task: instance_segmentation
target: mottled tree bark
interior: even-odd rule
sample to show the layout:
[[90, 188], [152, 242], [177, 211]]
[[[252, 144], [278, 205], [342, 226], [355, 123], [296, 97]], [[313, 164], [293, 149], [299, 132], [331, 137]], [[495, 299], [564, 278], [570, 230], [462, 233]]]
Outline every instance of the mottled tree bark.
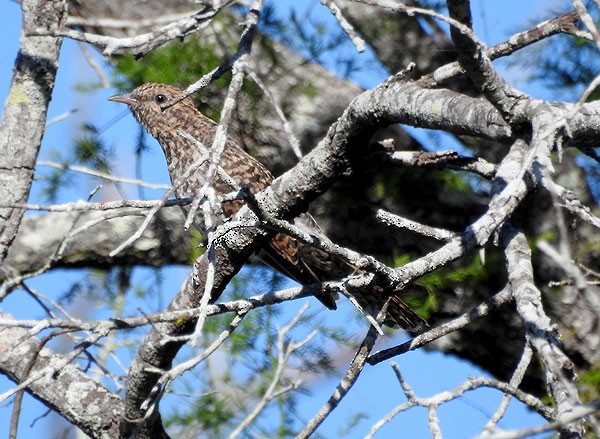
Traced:
[[[8, 97], [4, 107], [0, 129], [0, 199], [8, 205], [25, 204], [29, 195], [35, 164], [45, 129], [46, 115], [54, 84], [62, 38], [50, 36], [32, 36], [28, 34], [34, 30], [53, 32], [61, 27], [66, 20], [66, 12], [67, 4], [65, 0], [43, 1], [28, 0], [22, 2], [23, 22], [19, 51], [16, 61]], [[0, 209], [0, 266], [4, 260], [18, 230], [24, 210], [17, 207]]]

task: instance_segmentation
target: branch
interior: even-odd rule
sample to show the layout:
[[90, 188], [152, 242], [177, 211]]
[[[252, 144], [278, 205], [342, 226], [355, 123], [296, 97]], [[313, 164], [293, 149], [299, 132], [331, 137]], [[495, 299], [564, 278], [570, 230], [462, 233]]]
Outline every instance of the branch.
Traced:
[[[60, 239], [60, 241], [53, 252], [45, 261], [42, 267], [39, 268], [36, 272], [24, 274], [11, 278], [0, 287], [0, 300], [4, 298], [9, 291], [18, 284], [20, 284], [27, 278], [39, 275], [49, 270], [56, 261], [61, 259], [64, 252], [68, 244], [73, 241], [74, 237], [94, 226], [94, 223], [87, 223], [82, 226], [75, 228], [83, 212], [79, 212], [74, 218], [67, 231]], [[89, 194], [88, 201], [95, 195], [100, 188], [100, 186], [96, 186]]]
[[[509, 385], [514, 388], [518, 388], [523, 380], [526, 371], [531, 361], [532, 355], [532, 350], [529, 342], [526, 342], [521, 358], [511, 378]], [[497, 424], [505, 414], [511, 399], [511, 394], [504, 394], [502, 401], [499, 407], [492, 417], [484, 427], [484, 432], [489, 432], [495, 429]]]
[[389, 155], [389, 159], [392, 163], [407, 166], [412, 166], [439, 169], [450, 169], [475, 173], [487, 179], [491, 179], [495, 176], [496, 166], [479, 157], [469, 157], [461, 156], [455, 151], [438, 151], [434, 152], [420, 151], [396, 151]]
[[422, 224], [416, 222], [385, 211], [383, 209], [379, 209], [376, 213], [376, 218], [383, 223], [397, 228], [410, 230], [415, 233], [441, 241], [449, 241], [457, 237], [455, 233], [448, 230], [429, 226]]
[[301, 159], [303, 154], [301, 150], [300, 143], [291, 126], [288, 119], [280, 105], [265, 83], [263, 82], [255, 71], [248, 69], [247, 74], [261, 90], [275, 112], [281, 122], [288, 139], [287, 139], [297, 159]]
[[[23, 28], [21, 34], [21, 44], [13, 71], [13, 75], [0, 126], [0, 148], [3, 152], [0, 156], [0, 200], [9, 205], [14, 205], [26, 202], [30, 191], [35, 165], [46, 123], [47, 110], [50, 101], [56, 75], [61, 39], [47, 36], [42, 38], [29, 36], [26, 30], [36, 27], [42, 27], [51, 33], [65, 22], [67, 5], [65, 0], [41, 3], [35, 0], [22, 0]], [[0, 208], [0, 266], [2, 266], [11, 245], [16, 235], [24, 213], [23, 208]]]
[[307, 302], [298, 312], [289, 324], [282, 328], [277, 330], [277, 366], [270, 383], [261, 399], [241, 423], [229, 434], [228, 439], [233, 439], [240, 435], [244, 429], [248, 427], [266, 406], [270, 401], [279, 396], [284, 392], [292, 390], [300, 386], [301, 381], [295, 382], [283, 389], [276, 389], [282, 380], [291, 356], [294, 352], [302, 347], [312, 339], [317, 334], [315, 329], [301, 341], [297, 342], [289, 341], [286, 346], [285, 340], [289, 332], [299, 321], [302, 316], [308, 308], [309, 304]]
[[[234, 318], [227, 329], [222, 332], [201, 354], [174, 367], [167, 371], [147, 369], [150, 372], [154, 372], [161, 375], [154, 388], [142, 405], [141, 408], [146, 411], [146, 415], [142, 421], [142, 423], [146, 420], [158, 409], [158, 405], [165, 391], [169, 385], [175, 378], [192, 369], [205, 360], [221, 346], [231, 335], [237, 328], [242, 321], [246, 314], [244, 313], [239, 313]], [[176, 337], [181, 341], [194, 340], [194, 333], [190, 336]], [[164, 341], [174, 341], [173, 337], [166, 336]], [[200, 307], [200, 315], [205, 314], [205, 310]]]
[[[533, 28], [513, 35], [505, 41], [486, 50], [486, 55], [492, 60], [510, 55], [518, 50], [557, 34], [564, 33], [570, 34], [582, 38], [591, 39], [591, 35], [583, 33], [577, 28], [575, 24], [579, 19], [576, 11], [571, 11], [559, 17], [540, 23]], [[464, 69], [460, 65], [458, 61], [440, 67], [433, 72], [420, 78], [418, 82], [427, 87], [437, 87], [443, 82], [456, 77], [464, 73]]]
[[593, 40], [600, 49], [600, 32], [597, 27], [593, 18], [592, 18], [583, 2], [580, 0], [572, 0], [578, 15], [582, 22], [586, 27], [593, 37]]
[[[102, 332], [123, 329], [131, 329], [147, 325], [171, 322], [193, 320], [199, 316], [200, 308], [195, 308], [169, 311], [147, 314], [137, 317], [131, 317], [106, 320], [81, 320], [72, 318], [67, 320], [54, 318], [39, 320], [16, 320], [12, 318], [0, 318], [0, 328], [34, 328], [29, 331], [30, 336], [50, 328], [60, 328], [75, 331], [85, 331]], [[299, 299], [327, 291], [333, 287], [329, 282], [321, 285], [316, 284], [303, 287], [296, 287], [249, 297], [244, 299], [209, 305], [206, 312], [208, 316], [230, 313], [244, 314], [253, 309], [280, 303], [287, 301]]]
[[[395, 270], [397, 275], [402, 279], [397, 288], [403, 288], [411, 281], [444, 265], [463, 256], [467, 251], [487, 243], [492, 235], [508, 220], [524, 198], [536, 185], [537, 181], [532, 170], [534, 164], [530, 159], [535, 150], [525, 155], [525, 143], [518, 139], [500, 165], [492, 185], [492, 197], [487, 211], [477, 220], [466, 228], [464, 232], [440, 248], [426, 255]], [[544, 152], [549, 154], [549, 150]]]
[[98, 35], [65, 28], [49, 33], [46, 29], [36, 28], [31, 28], [30, 35], [35, 36], [46, 36], [51, 35], [57, 37], [64, 37], [91, 44], [103, 49], [103, 56], [110, 56], [116, 53], [121, 53], [127, 51], [133, 52], [138, 59], [154, 49], [172, 40], [184, 37], [198, 30], [202, 24], [212, 19], [220, 10], [229, 5], [230, 1], [226, 1], [216, 9], [212, 9], [208, 7], [191, 15], [188, 15], [176, 21], [150, 32], [132, 37], [122, 38], [118, 38]]
[[[451, 26], [451, 35], [459, 62], [476, 86], [486, 97], [502, 114], [505, 119], [511, 123], [525, 122], [527, 118], [527, 113], [523, 111], [526, 95], [509, 85], [494, 69], [486, 53], [484, 45], [470, 32], [465, 32], [463, 28], [456, 26]], [[450, 16], [470, 29], [472, 25], [472, 20], [469, 0], [446, 0]]]
[[[507, 270], [518, 312], [522, 319], [531, 344], [541, 358], [544, 367], [548, 389], [553, 397], [557, 408], [557, 418], [561, 417], [575, 409], [579, 404], [579, 397], [575, 383], [576, 377], [573, 364], [562, 350], [556, 333], [556, 329], [544, 312], [541, 300], [541, 293], [534, 283], [531, 259], [531, 251], [522, 232], [506, 224], [501, 233], [502, 242], [505, 247]], [[583, 424], [579, 422], [564, 427], [560, 432], [570, 437], [583, 437]]]
[[379, 351], [369, 356], [367, 361], [370, 365], [374, 365], [398, 355], [417, 349], [437, 339], [454, 332], [470, 324], [501, 306], [507, 303], [511, 300], [511, 292], [509, 288], [506, 288], [468, 312], [446, 323], [431, 329], [419, 335], [408, 341], [397, 346]]
[[[17, 382], [27, 383], [26, 390], [65, 417], [68, 421], [77, 426], [90, 436], [109, 439], [117, 437], [117, 422], [123, 411], [123, 406], [119, 397], [113, 394], [100, 384], [88, 377], [72, 364], [73, 354], [66, 356], [57, 355], [47, 348], [41, 348], [38, 342], [24, 329], [0, 327], [0, 368], [4, 374]], [[3, 320], [12, 320], [8, 314], [0, 314]], [[30, 373], [26, 374], [27, 365], [33, 362]], [[13, 393], [21, 387], [17, 386], [9, 392]], [[81, 351], [75, 350], [77, 356]]]
[[441, 438], [436, 411], [438, 406], [463, 396], [466, 392], [483, 387], [495, 388], [505, 393], [514, 396], [529, 407], [535, 410], [543, 416], [549, 418], [553, 415], [553, 411], [545, 405], [538, 399], [528, 394], [509, 384], [493, 379], [478, 377], [472, 378], [456, 387], [455, 389], [438, 394], [428, 398], [421, 398], [417, 396], [402, 376], [398, 367], [395, 363], [391, 363], [395, 373], [407, 398], [407, 402], [396, 407], [381, 420], [373, 426], [366, 438], [372, 438], [377, 431], [392, 419], [399, 413], [416, 406], [426, 407], [429, 411], [430, 425], [433, 437]]
[[340, 402], [347, 394], [358, 378], [364, 367], [369, 354], [373, 347], [377, 338], [377, 332], [374, 326], [370, 326], [368, 331], [363, 341], [357, 351], [345, 374], [326, 403], [306, 425], [302, 431], [296, 437], [296, 439], [304, 439], [310, 437], [333, 410], [337, 407]]
[[150, 18], [120, 19], [109, 17], [89, 17], [85, 18], [80, 16], [69, 16], [66, 23], [67, 26], [72, 27], [104, 28], [132, 30], [132, 29], [153, 28], [157, 26], [161, 26], [187, 18], [198, 11], [191, 10], [186, 12], [162, 15]]
[[[62, 258], [54, 262], [52, 268], [77, 268], [82, 267], [103, 269], [121, 265], [141, 265], [157, 267], [175, 264], [189, 265], [189, 256], [194, 249], [194, 240], [191, 234], [183, 230], [184, 219], [179, 209], [162, 209], [140, 239], [127, 251], [114, 258], [109, 257], [109, 252], [138, 229], [143, 220], [139, 215], [140, 211], [125, 209], [106, 212], [83, 212], [79, 222], [83, 228], [93, 224], [84, 238], [71, 240], [62, 253]], [[18, 234], [4, 263], [0, 269], [0, 283], [12, 282], [16, 285], [44, 267], [46, 263], [58, 247], [78, 213], [57, 212], [44, 215], [32, 215], [25, 217]]]
[[599, 229], [600, 229], [600, 218], [594, 215], [589, 207], [583, 205], [573, 192], [556, 183], [555, 181], [548, 176], [543, 176], [541, 183], [543, 187], [547, 189], [550, 193], [554, 195], [564, 204], [560, 205], [578, 217], [583, 221]]
[[577, 406], [572, 412], [564, 415], [557, 420], [546, 424], [531, 428], [515, 431], [499, 431], [484, 437], [487, 439], [515, 439], [524, 438], [547, 431], [556, 430], [560, 430], [565, 427], [574, 422], [580, 421], [590, 416], [596, 415], [600, 413], [600, 400], [597, 400], [589, 404]]
[[103, 180], [118, 183], [122, 183], [131, 184], [152, 189], [168, 189], [172, 186], [163, 184], [153, 184], [145, 182], [141, 180], [129, 178], [115, 176], [82, 166], [76, 165], [66, 165], [51, 161], [38, 161], [36, 166], [46, 166], [61, 170], [66, 170], [92, 176]]
[[361, 53], [365, 51], [365, 42], [356, 32], [352, 26], [347, 20], [344, 16], [341, 10], [334, 0], [321, 0], [321, 3], [325, 5], [335, 17], [344, 31], [345, 31], [348, 37], [354, 45], [357, 51]]
[[[217, 199], [214, 184], [219, 173], [221, 158], [227, 142], [227, 134], [231, 117], [243, 83], [245, 67], [252, 47], [252, 43], [260, 12], [262, 8], [262, 0], [254, 1], [246, 18], [245, 26], [232, 67], [233, 74], [221, 113], [220, 119], [215, 132], [213, 143], [210, 149], [210, 162], [205, 176], [207, 183], [199, 189], [198, 196], [187, 213], [186, 227], [192, 223], [196, 214], [195, 207], [197, 207], [196, 200], [198, 200], [202, 207], [207, 234], [209, 262], [208, 271], [200, 308], [205, 310], [211, 300], [211, 292], [213, 287], [215, 264], [214, 242], [215, 238], [214, 225], [218, 222], [213, 219], [213, 214], [220, 204]], [[195, 346], [201, 335], [205, 318], [202, 312], [196, 324], [191, 344]]]

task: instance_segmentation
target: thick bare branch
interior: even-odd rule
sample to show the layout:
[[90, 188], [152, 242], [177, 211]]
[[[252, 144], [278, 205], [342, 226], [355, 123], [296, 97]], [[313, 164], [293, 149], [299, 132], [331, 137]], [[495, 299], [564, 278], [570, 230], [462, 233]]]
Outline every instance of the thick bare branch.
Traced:
[[[118, 421], [124, 409], [120, 398], [95, 381], [88, 377], [64, 357], [56, 354], [49, 349], [40, 347], [39, 343], [27, 330], [19, 328], [8, 328], [0, 326], [0, 367], [3, 373], [18, 382], [25, 382], [32, 377], [38, 377], [36, 381], [30, 380], [27, 386], [27, 391], [39, 398], [91, 437], [109, 439], [118, 437], [117, 429]], [[10, 315], [2, 314], [2, 320], [11, 320]], [[26, 375], [27, 365], [34, 364]]]
[[[525, 113], [519, 110], [520, 102], [527, 96], [508, 84], [496, 71], [486, 53], [484, 45], [471, 34], [456, 26], [451, 26], [451, 34], [456, 50], [459, 62], [473, 81], [475, 85], [502, 114], [505, 119], [512, 123], [526, 120]], [[469, 0], [447, 0], [450, 17], [472, 29], [472, 20]]]
[[[518, 312], [522, 319], [529, 337], [530, 343], [539, 355], [545, 366], [546, 382], [556, 404], [556, 416], [559, 418], [572, 411], [579, 405], [579, 399], [576, 383], [576, 377], [573, 364], [563, 351], [554, 326], [544, 311], [539, 290], [535, 285], [533, 277], [533, 269], [531, 261], [531, 251], [523, 234], [518, 230], [508, 225], [503, 228], [502, 238], [506, 251], [507, 270]], [[561, 430], [561, 437], [583, 437], [583, 422], [576, 422], [565, 426]]]
[[[128, 209], [118, 209], [114, 211], [102, 212], [86, 212], [80, 217], [78, 225], [86, 229], [86, 239], [75, 239], [70, 241], [63, 250], [61, 258], [53, 263], [52, 268], [75, 268], [84, 267], [107, 268], [117, 265], [126, 265], [144, 264], [156, 267], [171, 264], [189, 264], [189, 255], [194, 251], [194, 240], [191, 234], [183, 230], [184, 217], [179, 209], [162, 209], [141, 238], [128, 250], [114, 259], [108, 254], [119, 244], [138, 229], [143, 220], [143, 216], [136, 216], [136, 212]], [[34, 215], [25, 218], [21, 229], [8, 255], [0, 275], [0, 280], [3, 284], [8, 281], [14, 284], [43, 268], [75, 221], [77, 213], [58, 212], [45, 215]]]
[[[0, 199], [5, 203], [12, 204], [25, 203], [29, 194], [36, 160], [45, 128], [47, 110], [51, 97], [58, 65], [59, 51], [62, 39], [53, 36], [35, 37], [28, 35], [28, 31], [39, 26], [52, 33], [66, 21], [66, 0], [40, 3], [34, 0], [24, 0], [22, 4], [23, 22], [19, 53], [17, 57], [7, 100], [3, 111], [0, 133]], [[24, 211], [20, 208], [13, 207], [0, 209], [0, 266], [4, 260], [18, 230]]]

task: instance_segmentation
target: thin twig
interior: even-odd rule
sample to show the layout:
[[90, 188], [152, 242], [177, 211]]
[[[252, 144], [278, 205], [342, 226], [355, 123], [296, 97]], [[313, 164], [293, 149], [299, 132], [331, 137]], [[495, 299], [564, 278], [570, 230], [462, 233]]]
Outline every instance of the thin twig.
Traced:
[[105, 211], [116, 210], [124, 208], [141, 209], [148, 209], [156, 207], [158, 205], [164, 207], [183, 206], [188, 205], [194, 200], [191, 198], [183, 198], [181, 199], [169, 199], [165, 201], [159, 200], [122, 200], [94, 203], [86, 202], [82, 200], [61, 204], [50, 205], [32, 204], [0, 204], [0, 208], [11, 207], [34, 211], [61, 212], [94, 211]]
[[425, 225], [399, 216], [386, 211], [380, 208], [376, 213], [376, 219], [385, 224], [399, 228], [406, 229], [427, 237], [433, 238], [440, 241], [449, 241], [456, 237], [456, 233], [452, 232], [448, 230]]
[[[492, 60], [507, 56], [521, 49], [541, 40], [560, 33], [567, 33], [585, 39], [592, 40], [593, 38], [591, 34], [579, 30], [574, 23], [579, 19], [575, 11], [571, 11], [557, 18], [540, 23], [531, 29], [515, 34], [505, 41], [490, 48], [486, 51], [487, 56]], [[464, 71], [458, 62], [452, 62], [436, 69], [434, 72], [424, 76], [417, 81], [425, 87], [437, 87], [442, 82], [464, 74]]]
[[160, 184], [153, 184], [142, 181], [143, 180], [115, 176], [98, 171], [97, 170], [77, 165], [65, 165], [51, 161], [38, 161], [36, 166], [46, 166], [61, 170], [66, 170], [74, 172], [77, 172], [93, 176], [108, 181], [122, 183], [135, 185], [152, 189], [169, 189], [172, 185]]
[[[515, 388], [518, 388], [522, 381], [525, 375], [525, 373], [531, 361], [533, 351], [528, 341], [525, 344], [521, 358], [510, 380], [509, 385]], [[486, 438], [488, 433], [496, 429], [497, 424], [505, 414], [511, 399], [511, 394], [504, 394], [500, 405], [492, 417], [484, 427], [484, 431], [482, 434], [482, 438]]]
[[[227, 130], [243, 83], [245, 67], [251, 51], [253, 38], [263, 4], [263, 0], [254, 0], [246, 17], [245, 26], [241, 36], [239, 44], [232, 67], [233, 74], [224, 103], [219, 123], [216, 129], [212, 146], [210, 150], [210, 159], [208, 168], [206, 172], [206, 183], [199, 191], [197, 198], [202, 206], [207, 234], [208, 245], [207, 243], [209, 261], [204, 288], [204, 293], [202, 297], [200, 306], [201, 310], [206, 310], [211, 298], [214, 280], [216, 262], [214, 258], [214, 228], [217, 222], [213, 215], [217, 202], [216, 192], [214, 186], [215, 179], [218, 174], [219, 164], [227, 142]], [[191, 343], [195, 346], [200, 337], [205, 320], [205, 313], [201, 312], [196, 324]], [[186, 227], [192, 222], [197, 206], [194, 201], [187, 215]]]
[[106, 28], [133, 30], [131, 29], [153, 28], [180, 20], [188, 17], [196, 13], [195, 9], [180, 13], [162, 15], [150, 18], [120, 19], [109, 17], [84, 17], [71, 15], [68, 17], [66, 25], [70, 27]]
[[395, 151], [388, 156], [392, 163], [401, 164], [407, 166], [414, 166], [430, 168], [444, 168], [475, 173], [487, 179], [493, 179], [496, 169], [495, 165], [481, 158], [460, 156], [456, 151], [449, 151], [438, 151], [434, 152], [424, 151]]
[[408, 401], [396, 407], [383, 418], [374, 425], [365, 439], [371, 439], [379, 429], [392, 420], [398, 413], [406, 411], [411, 408], [417, 406], [428, 408], [429, 412], [430, 426], [433, 435], [441, 435], [437, 422], [437, 415], [432, 412], [439, 406], [463, 396], [466, 392], [484, 387], [497, 389], [505, 393], [513, 396], [534, 410], [547, 419], [551, 419], [554, 415], [554, 410], [550, 407], [544, 404], [541, 400], [526, 393], [511, 385], [498, 380], [484, 377], [475, 377], [470, 379], [459, 385], [452, 390], [443, 392], [428, 398], [422, 398], [417, 396], [404, 379], [397, 365], [394, 363], [391, 364], [400, 383], [404, 393]]
[[511, 300], [511, 292], [509, 288], [505, 288], [498, 293], [462, 315], [442, 325], [433, 328], [419, 335], [408, 341], [397, 346], [379, 351], [369, 356], [367, 362], [372, 365], [379, 363], [393, 357], [419, 348], [443, 336], [451, 333], [463, 327], [488, 314], [493, 310]]
[[[62, 328], [74, 331], [100, 331], [126, 329], [130, 329], [156, 323], [180, 321], [197, 318], [200, 312], [199, 308], [192, 308], [183, 310], [159, 312], [136, 317], [121, 318], [117, 320], [80, 320], [76, 318], [64, 319], [21, 320], [5, 317], [0, 317], [0, 328], [7, 327], [36, 328], [31, 332], [34, 334], [49, 328]], [[296, 287], [248, 297], [249, 298], [209, 305], [207, 309], [207, 316], [217, 315], [231, 312], [243, 313], [252, 309], [307, 297], [335, 288], [336, 282], [331, 283], [315, 284], [304, 287]]]
[[158, 203], [154, 203], [153, 207], [148, 212], [144, 212], [146, 217], [144, 221], [138, 228], [136, 232], [115, 249], [109, 253], [109, 256], [113, 257], [134, 243], [138, 239], [140, 238], [150, 223], [159, 210], [166, 205], [171, 194], [175, 192], [181, 185], [185, 183], [190, 176], [206, 162], [207, 157], [201, 156], [196, 162], [191, 164], [182, 175], [173, 182], [173, 186], [167, 190]]
[[[62, 237], [53, 253], [48, 258], [42, 267], [33, 273], [17, 276], [17, 278], [8, 279], [0, 288], [0, 299], [6, 296], [11, 289], [18, 284], [19, 284], [25, 279], [45, 272], [51, 268], [56, 261], [60, 260], [64, 251], [73, 238], [78, 232], [75, 226], [83, 214], [83, 212], [78, 212], [73, 220], [67, 233]], [[90, 193], [87, 200], [88, 203], [93, 196], [97, 193], [101, 186], [96, 186]]]
[[306, 344], [316, 335], [317, 331], [315, 329], [305, 337], [301, 342], [289, 341], [286, 346], [285, 340], [289, 332], [299, 321], [302, 316], [308, 308], [309, 304], [308, 301], [298, 312], [294, 318], [285, 326], [277, 331], [277, 364], [275, 372], [263, 396], [240, 424], [229, 434], [228, 439], [235, 439], [254, 421], [267, 405], [272, 400], [282, 394], [282, 392], [287, 392], [299, 387], [301, 383], [300, 381], [295, 382], [281, 389], [277, 390], [277, 388], [280, 383], [287, 368], [291, 355]]
[[357, 351], [345, 374], [326, 403], [321, 408], [296, 437], [296, 439], [305, 439], [311, 436], [332, 411], [337, 407], [340, 402], [347, 394], [358, 378], [364, 367], [369, 353], [373, 347], [377, 338], [377, 331], [373, 326], [369, 326], [369, 329], [363, 341]]
[[529, 437], [546, 431], [558, 430], [570, 424], [581, 420], [589, 416], [600, 414], [600, 400], [597, 400], [589, 404], [577, 406], [569, 413], [564, 414], [554, 421], [540, 426], [514, 431], [499, 431], [487, 437], [486, 439], [517, 439]]
[[300, 142], [295, 135], [285, 114], [273, 95], [257, 74], [253, 70], [248, 70], [247, 74], [257, 85], [263, 92], [263, 93], [273, 107], [277, 115], [281, 121], [284, 129], [288, 137], [288, 141], [294, 153], [298, 159], [301, 159], [303, 155], [300, 146]]
[[[162, 393], [173, 380], [187, 371], [191, 370], [205, 360], [223, 344], [239, 326], [246, 315], [245, 312], [236, 315], [229, 325], [227, 329], [221, 332], [217, 338], [200, 354], [166, 371], [157, 370], [157, 372], [162, 374], [161, 378], [157, 382], [153, 391], [149, 395], [146, 401], [142, 404], [142, 408], [152, 412], [152, 406], [156, 405], [159, 401]], [[188, 339], [192, 339], [192, 336], [188, 336]]]
[[549, 175], [542, 175], [541, 184], [552, 194], [559, 198], [562, 203], [562, 206], [585, 222], [599, 229], [600, 229], [600, 218], [599, 218], [593, 214], [590, 208], [584, 205], [578, 200], [573, 192], [556, 183], [553, 179], [549, 178]]
[[[126, 50], [135, 50], [136, 56], [141, 56], [162, 45], [172, 40], [184, 37], [198, 30], [202, 24], [212, 19], [222, 8], [227, 6], [231, 2], [226, 2], [218, 9], [215, 10], [207, 8], [201, 11], [186, 16], [150, 32], [132, 37], [118, 38], [82, 32], [66, 28], [53, 33], [54, 36], [60, 36], [87, 43], [103, 48], [103, 55], [108, 56]], [[39, 36], [47, 35], [47, 30], [43, 29], [31, 30], [31, 35]]]
[[89, 51], [87, 47], [82, 43], [78, 41], [78, 46], [87, 62], [94, 71], [98, 77], [103, 88], [110, 88], [111, 84], [101, 67], [98, 63], [93, 57], [93, 56]]
[[326, 6], [331, 12], [339, 23], [342, 28], [346, 33], [355, 47], [358, 52], [361, 53], [365, 51], [366, 47], [365, 41], [358, 35], [351, 24], [347, 20], [342, 13], [340, 7], [336, 4], [335, 0], [320, 0], [322, 4]]
[[[51, 119], [46, 122], [46, 128], [59, 122], [65, 120], [71, 116], [79, 111], [79, 109], [75, 108], [58, 115]], [[38, 165], [41, 163], [39, 162], [36, 164]]]

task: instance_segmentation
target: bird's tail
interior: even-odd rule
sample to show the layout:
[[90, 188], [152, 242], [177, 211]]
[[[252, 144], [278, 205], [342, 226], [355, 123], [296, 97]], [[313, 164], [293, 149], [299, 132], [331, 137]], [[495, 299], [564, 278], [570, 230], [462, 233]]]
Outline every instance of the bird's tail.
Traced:
[[428, 327], [429, 326], [425, 320], [414, 311], [399, 297], [398, 292], [390, 296], [386, 304], [384, 323], [389, 326], [394, 327], [400, 327], [413, 332], [418, 332]]
[[[356, 268], [344, 258], [338, 255], [333, 255], [309, 245], [299, 242], [293, 238], [284, 234], [278, 233], [270, 241], [268, 245], [263, 248], [259, 255], [264, 262], [268, 265], [303, 285], [331, 280], [342, 279], [356, 272]], [[383, 324], [392, 327], [399, 327], [416, 332], [428, 326], [425, 320], [414, 311], [400, 298], [399, 293], [390, 294], [381, 290], [360, 289], [353, 289], [350, 293], [351, 299], [360, 311], [374, 319], [383, 311]], [[338, 295], [326, 293], [314, 296], [330, 309], [335, 310]], [[321, 232], [317, 235], [312, 234], [319, 239], [327, 239]]]

